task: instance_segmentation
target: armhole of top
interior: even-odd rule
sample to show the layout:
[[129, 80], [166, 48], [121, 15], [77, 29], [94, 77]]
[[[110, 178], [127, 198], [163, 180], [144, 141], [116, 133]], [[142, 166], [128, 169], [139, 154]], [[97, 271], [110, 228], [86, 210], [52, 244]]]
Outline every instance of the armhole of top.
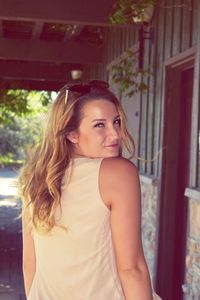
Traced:
[[103, 160], [105, 159], [103, 158], [101, 158], [99, 162], [98, 171], [98, 187], [99, 195], [101, 199], [103, 205], [110, 213], [110, 209], [105, 202], [104, 203], [103, 197], [101, 193], [100, 186], [100, 174]]

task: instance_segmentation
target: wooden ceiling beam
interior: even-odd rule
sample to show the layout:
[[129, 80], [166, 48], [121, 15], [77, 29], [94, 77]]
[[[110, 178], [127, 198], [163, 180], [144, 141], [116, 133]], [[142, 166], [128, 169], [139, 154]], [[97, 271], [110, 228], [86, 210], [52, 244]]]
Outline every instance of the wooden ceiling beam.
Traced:
[[111, 10], [115, 0], [102, 0], [98, 1], [90, 0], [72, 0], [36, 0], [32, 1], [22, 0], [0, 0], [0, 19], [15, 20], [34, 21], [38, 21], [56, 23], [80, 24], [85, 25], [109, 26], [108, 16]]
[[98, 64], [102, 62], [102, 48], [98, 47], [98, 46], [85, 43], [69, 41], [62, 43], [54, 41], [48, 42], [49, 41], [33, 40], [11, 39], [0, 38], [0, 59], [30, 61], [36, 61], [64, 63], [75, 63], [94, 64]]
[[[32, 80], [45, 80], [64, 81], [69, 79], [71, 75], [70, 76], [70, 71], [75, 68], [76, 68], [76, 66], [72, 64], [61, 64], [45, 63], [29, 62], [9, 61], [5, 60], [5, 61], [1, 60], [0, 63], [0, 79], [16, 79], [25, 80], [23, 79]], [[84, 67], [83, 70], [84, 72]]]
[[8, 80], [4, 79], [6, 80], [0, 80], [0, 89], [18, 89], [37, 90], [56, 91], [57, 91], [63, 87], [66, 83], [66, 81], [59, 81], [61, 82], [55, 81], [43, 81], [25, 80]]

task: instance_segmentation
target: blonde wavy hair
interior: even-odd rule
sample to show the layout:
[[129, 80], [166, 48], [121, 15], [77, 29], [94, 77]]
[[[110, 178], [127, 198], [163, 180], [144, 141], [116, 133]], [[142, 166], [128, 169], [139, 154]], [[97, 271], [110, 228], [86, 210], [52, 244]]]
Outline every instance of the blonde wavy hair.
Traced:
[[[83, 109], [86, 103], [90, 101], [101, 99], [111, 102], [115, 105], [119, 114], [121, 121], [121, 148], [120, 155], [121, 157], [123, 148], [127, 149], [131, 156], [134, 156], [135, 147], [134, 142], [126, 127], [126, 117], [122, 107], [116, 96], [108, 89], [108, 85], [99, 84], [99, 81], [92, 81], [91, 83], [79, 85], [79, 90], [83, 86], [83, 93], [70, 90], [77, 86], [69, 85], [64, 86], [60, 91], [56, 99], [53, 103], [50, 110], [46, 126], [41, 141], [31, 152], [20, 172], [18, 185], [19, 187], [19, 193], [24, 203], [24, 212], [30, 206], [31, 215], [30, 213], [31, 222], [36, 230], [48, 232], [55, 226], [55, 219], [54, 217], [56, 208], [60, 205], [62, 179], [73, 155], [73, 144], [67, 138], [68, 133], [78, 129], [83, 116]], [[88, 87], [88, 91], [84, 91], [84, 86]]]

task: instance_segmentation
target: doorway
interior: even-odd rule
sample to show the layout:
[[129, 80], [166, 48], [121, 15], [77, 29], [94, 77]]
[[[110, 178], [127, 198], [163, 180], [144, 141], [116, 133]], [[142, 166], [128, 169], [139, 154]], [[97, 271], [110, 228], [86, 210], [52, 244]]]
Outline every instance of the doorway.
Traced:
[[158, 241], [157, 279], [156, 284], [156, 289], [163, 299], [168, 300], [183, 300], [182, 286], [184, 282], [185, 268], [186, 241], [187, 227], [187, 197], [184, 196], [185, 189], [189, 184], [189, 171], [191, 136], [191, 120], [193, 92], [194, 70], [194, 57], [181, 57], [181, 59], [171, 60], [165, 67], [165, 84], [163, 122], [163, 146], [162, 167], [160, 197], [160, 213]]

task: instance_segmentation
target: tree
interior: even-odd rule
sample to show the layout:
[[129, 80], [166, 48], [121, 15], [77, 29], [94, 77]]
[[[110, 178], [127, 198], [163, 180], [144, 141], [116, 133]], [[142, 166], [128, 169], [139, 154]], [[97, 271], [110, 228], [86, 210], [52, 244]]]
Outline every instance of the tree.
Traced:
[[28, 115], [33, 114], [39, 110], [47, 106], [51, 99], [50, 93], [45, 91], [40, 92], [36, 91], [20, 90], [2, 90], [4, 89], [0, 90], [0, 124], [5, 123], [12, 122], [13, 117], [17, 116], [21, 116], [22, 117]]
[[43, 118], [44, 114], [47, 110], [47, 106], [51, 101], [51, 96], [49, 92], [44, 91], [40, 92], [36, 91], [18, 90], [5, 90], [0, 92], [0, 164], [4, 164], [10, 162], [18, 160], [23, 160], [25, 157], [26, 149], [31, 145], [36, 143], [40, 135], [41, 127], [41, 118]]

